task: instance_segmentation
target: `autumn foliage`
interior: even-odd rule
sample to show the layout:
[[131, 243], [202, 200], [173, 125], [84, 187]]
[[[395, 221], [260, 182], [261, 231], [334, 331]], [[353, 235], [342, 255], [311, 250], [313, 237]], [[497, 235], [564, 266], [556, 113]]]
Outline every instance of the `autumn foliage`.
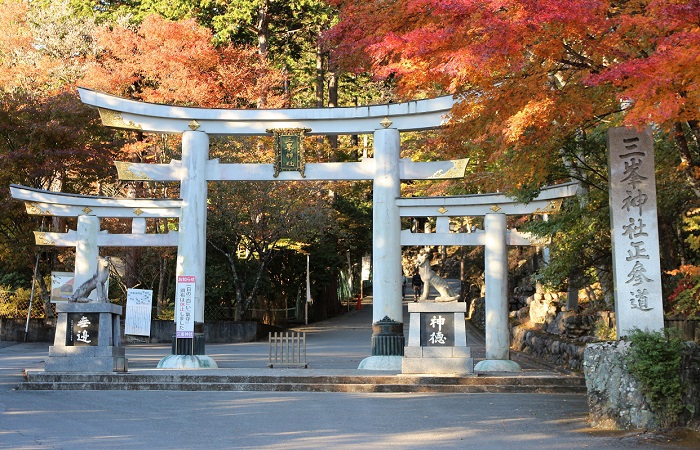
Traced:
[[269, 107], [278, 107], [283, 105], [285, 99], [274, 90], [283, 84], [281, 75], [266, 62], [253, 46], [213, 45], [211, 30], [200, 26], [192, 19], [177, 21], [168, 20], [156, 15], [152, 15], [145, 18], [136, 31], [128, 27], [113, 25], [104, 26], [96, 33], [96, 39], [101, 51], [90, 65], [83, 83], [90, 87], [117, 95], [150, 102], [208, 107], [254, 107], [262, 98]]
[[[394, 77], [406, 97], [444, 92], [455, 93], [461, 101], [453, 111], [451, 152], [458, 154], [474, 151], [481, 161], [491, 163], [497, 169], [506, 165], [520, 169], [518, 178], [524, 182], [543, 183], [564, 142], [577, 134], [623, 117], [625, 124], [639, 126], [656, 123], [664, 130], [676, 129], [679, 124], [696, 132], [699, 112], [700, 45], [700, 2], [684, 0], [618, 1], [594, 0], [450, 0], [369, 1], [351, 0], [333, 0], [340, 9], [340, 23], [328, 33], [329, 46], [333, 48], [340, 64], [349, 70], [370, 70], [380, 77]], [[692, 157], [687, 164], [696, 165]]]

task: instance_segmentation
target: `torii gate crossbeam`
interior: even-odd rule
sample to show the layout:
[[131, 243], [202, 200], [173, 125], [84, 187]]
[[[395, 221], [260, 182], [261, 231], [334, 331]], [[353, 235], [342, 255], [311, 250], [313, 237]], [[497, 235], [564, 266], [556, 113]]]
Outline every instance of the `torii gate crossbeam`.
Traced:
[[[79, 286], [92, 277], [96, 270], [100, 247], [157, 246], [178, 246], [178, 232], [172, 231], [162, 234], [146, 234], [146, 218], [179, 218], [181, 214], [182, 201], [177, 199], [116, 198], [70, 194], [43, 190], [17, 185], [10, 185], [11, 197], [25, 202], [26, 212], [30, 215], [61, 217], [77, 217], [77, 229], [66, 232], [35, 232], [35, 241], [37, 245], [65, 247], [75, 247], [76, 251], [74, 277], [74, 286]], [[129, 218], [133, 221], [131, 234], [109, 234], [105, 231], [100, 231], [100, 218]], [[95, 291], [89, 295], [94, 299]]]

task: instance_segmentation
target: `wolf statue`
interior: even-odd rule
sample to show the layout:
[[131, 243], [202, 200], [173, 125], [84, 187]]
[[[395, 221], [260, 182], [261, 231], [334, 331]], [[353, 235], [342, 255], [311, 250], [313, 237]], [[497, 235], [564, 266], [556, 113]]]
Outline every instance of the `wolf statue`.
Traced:
[[[105, 303], [109, 302], [106, 292], [106, 284], [110, 276], [109, 267], [110, 260], [108, 256], [103, 258], [98, 257], [98, 261], [96, 273], [91, 278], [75, 289], [69, 301], [73, 302], [88, 303], [86, 302]], [[93, 302], [88, 298], [91, 292], [96, 289], [97, 291], [97, 299]]]
[[459, 297], [452, 289], [445, 280], [436, 274], [431, 268], [429, 254], [422, 250], [421, 250], [416, 258], [416, 264], [419, 270], [420, 276], [423, 282], [423, 291], [421, 297], [421, 301], [426, 301], [428, 297], [430, 289], [430, 285], [434, 286], [440, 295], [434, 301], [441, 302], [446, 302], [457, 301]]

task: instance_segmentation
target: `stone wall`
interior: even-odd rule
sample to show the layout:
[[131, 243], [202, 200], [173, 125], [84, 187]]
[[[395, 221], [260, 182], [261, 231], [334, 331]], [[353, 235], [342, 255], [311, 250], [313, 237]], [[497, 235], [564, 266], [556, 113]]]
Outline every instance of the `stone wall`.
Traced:
[[[585, 347], [583, 366], [587, 389], [589, 412], [592, 425], [599, 428], [618, 429], [658, 429], [660, 422], [651, 410], [648, 402], [640, 389], [640, 385], [629, 373], [625, 360], [630, 344], [624, 341], [615, 341], [590, 344]], [[683, 425], [696, 421], [700, 410], [700, 347], [690, 341], [684, 350], [681, 377], [683, 385], [688, 387], [685, 402], [690, 408], [680, 419]]]
[[[29, 342], [54, 342], [56, 319], [29, 319], [28, 329], [26, 328], [27, 324], [25, 319], [0, 318], [0, 341]], [[27, 330], [27, 335], [25, 340], [25, 330]]]
[[[282, 331], [278, 328], [252, 321], [244, 322], [211, 322], [205, 324], [205, 339], [207, 343], [225, 343], [250, 342], [265, 338], [266, 340], [269, 331]], [[29, 319], [29, 330], [26, 341], [31, 342], [42, 342], [53, 343], [55, 332], [55, 319]], [[9, 341], [20, 342], [25, 341], [25, 329], [26, 319], [11, 319], [1, 318], [0, 323], [0, 341]], [[174, 321], [152, 320], [150, 342], [171, 342], [174, 331]], [[125, 337], [125, 342], [149, 338], [143, 337]], [[124, 329], [124, 324], [122, 320], [122, 337]]]
[[529, 324], [520, 324], [511, 327], [511, 349], [532, 355], [546, 362], [572, 370], [578, 371], [582, 370], [583, 356], [585, 348], [585, 342], [548, 333], [534, 328]]
[[695, 423], [695, 428], [700, 429], [700, 345], [695, 342], [686, 342], [686, 347], [682, 357], [681, 379], [687, 389], [685, 403], [691, 406], [693, 412], [687, 412], [683, 418], [685, 423]]
[[610, 312], [601, 312], [594, 314], [579, 314], [573, 311], [568, 311], [560, 305], [561, 299], [565, 298], [566, 294], [558, 293], [538, 293], [526, 298], [526, 306], [510, 313], [511, 339], [511, 349], [533, 355], [541, 360], [560, 367], [576, 371], [582, 371], [583, 355], [586, 344], [595, 340], [593, 336], [596, 324], [603, 323], [607, 326], [611, 325]]
[[583, 366], [587, 389], [589, 416], [594, 427], [613, 429], [654, 429], [658, 427], [658, 423], [640, 389], [640, 385], [629, 373], [624, 359], [630, 343], [623, 341], [590, 344], [585, 349]]
[[474, 298], [469, 305], [469, 309], [467, 317], [470, 319], [473, 325], [482, 331], [485, 331], [485, 300], [483, 296], [478, 298]]

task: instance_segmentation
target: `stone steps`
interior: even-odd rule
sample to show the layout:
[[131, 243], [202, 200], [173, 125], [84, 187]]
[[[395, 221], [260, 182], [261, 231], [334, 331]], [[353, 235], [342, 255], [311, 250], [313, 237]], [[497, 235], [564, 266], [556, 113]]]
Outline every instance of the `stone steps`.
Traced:
[[166, 390], [189, 391], [262, 391], [383, 393], [394, 392], [417, 393], [559, 393], [575, 394], [586, 392], [585, 383], [582, 377], [574, 376], [553, 377], [549, 376], [481, 376], [451, 377], [387, 375], [266, 375], [215, 375], [169, 374], [146, 375], [142, 374], [87, 374], [45, 373], [37, 371], [26, 375], [27, 381], [20, 383], [17, 389], [22, 390]]

